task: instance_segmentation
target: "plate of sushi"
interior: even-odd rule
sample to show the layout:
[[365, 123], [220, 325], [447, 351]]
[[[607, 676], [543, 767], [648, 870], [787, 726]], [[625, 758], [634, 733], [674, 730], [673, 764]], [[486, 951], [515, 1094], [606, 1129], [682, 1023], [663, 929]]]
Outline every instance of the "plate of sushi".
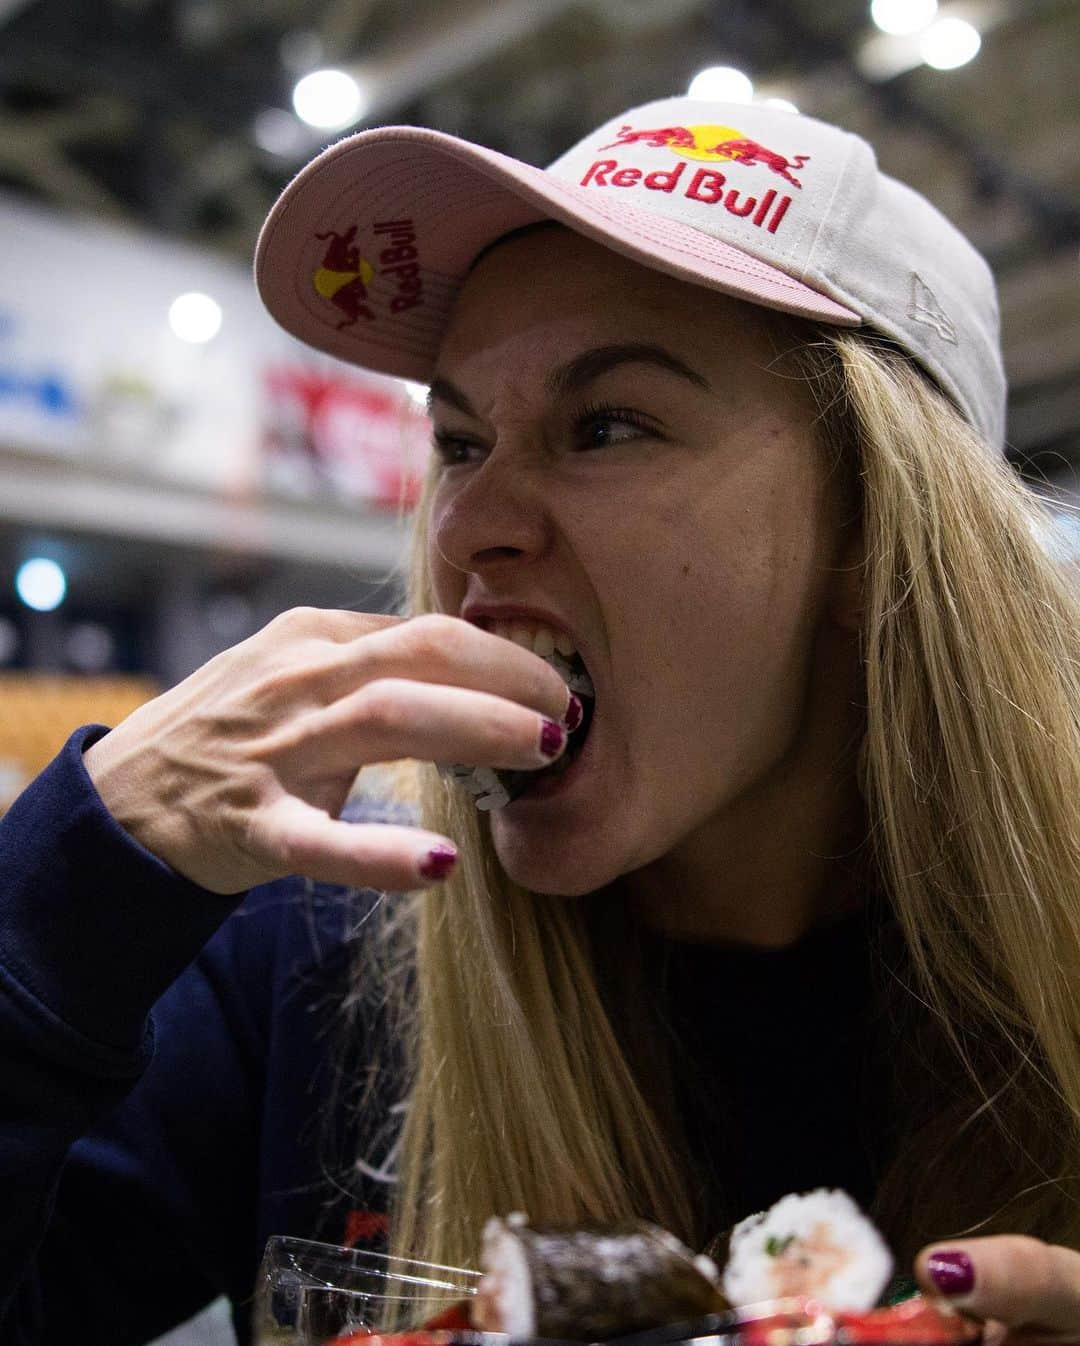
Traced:
[[983, 1325], [959, 1313], [943, 1298], [925, 1296], [894, 1278], [893, 1256], [878, 1230], [844, 1191], [821, 1189], [787, 1196], [766, 1211], [747, 1218], [731, 1230], [725, 1266], [692, 1251], [667, 1231], [643, 1221], [612, 1227], [549, 1228], [531, 1225], [523, 1212], [490, 1219], [484, 1231], [480, 1274], [474, 1293], [409, 1331], [381, 1332], [368, 1326], [333, 1337], [328, 1346], [589, 1346], [675, 1346], [687, 1342], [699, 1346], [977, 1346]]

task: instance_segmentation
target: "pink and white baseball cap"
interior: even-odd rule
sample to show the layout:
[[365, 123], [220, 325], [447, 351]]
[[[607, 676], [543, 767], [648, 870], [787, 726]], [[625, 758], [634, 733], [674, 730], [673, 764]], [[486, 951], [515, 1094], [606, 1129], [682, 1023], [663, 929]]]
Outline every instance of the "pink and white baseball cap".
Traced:
[[473, 261], [486, 246], [515, 228], [550, 218], [654, 270], [766, 307], [842, 326], [867, 325], [891, 337], [931, 374], [995, 451], [1003, 450], [1005, 395], [996, 289], [989, 267], [965, 237], [920, 194], [880, 171], [871, 145], [853, 134], [806, 116], [763, 105], [732, 104], [681, 97], [648, 103], [613, 118], [543, 169], [447, 134], [411, 126], [384, 126], [343, 138], [316, 157], [285, 188], [263, 226], [256, 249], [255, 276], [260, 296], [275, 319], [301, 341], [361, 367], [424, 382], [429, 382], [453, 301]]

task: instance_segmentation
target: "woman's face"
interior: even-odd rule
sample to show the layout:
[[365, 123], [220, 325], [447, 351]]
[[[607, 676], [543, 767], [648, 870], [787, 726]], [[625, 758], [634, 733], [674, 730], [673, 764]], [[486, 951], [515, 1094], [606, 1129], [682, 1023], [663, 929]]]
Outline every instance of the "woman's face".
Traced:
[[791, 812], [806, 813], [843, 719], [852, 690], [851, 631], [834, 601], [842, 503], [812, 429], [816, 411], [804, 383], [770, 368], [779, 351], [758, 309], [647, 269], [560, 227], [503, 242], [484, 258], [464, 285], [438, 358], [431, 409], [444, 463], [434, 492], [428, 550], [438, 608], [457, 615], [468, 602], [522, 603], [559, 613], [578, 638], [598, 693], [591, 736], [592, 768], [550, 799], [522, 799], [489, 814], [494, 845], [509, 877], [539, 893], [582, 894], [685, 850], [684, 880], [702, 856], [722, 867], [733, 845], [781, 846]]

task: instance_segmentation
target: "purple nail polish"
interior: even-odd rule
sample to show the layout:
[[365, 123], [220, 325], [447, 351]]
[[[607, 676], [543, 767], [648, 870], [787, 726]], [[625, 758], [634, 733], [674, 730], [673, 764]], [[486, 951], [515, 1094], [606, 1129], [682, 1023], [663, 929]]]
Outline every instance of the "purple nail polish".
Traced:
[[552, 759], [558, 755], [562, 749], [566, 738], [566, 732], [559, 724], [549, 719], [544, 719], [540, 739], [540, 750], [543, 755]]
[[583, 717], [583, 710], [582, 703], [576, 695], [571, 692], [569, 705], [563, 717], [565, 726], [568, 732], [573, 732], [580, 724]]
[[420, 866], [420, 873], [424, 878], [433, 879], [443, 879], [450, 872], [457, 860], [457, 851], [452, 847], [442, 845], [434, 847], [430, 850], [426, 859]]
[[956, 1297], [969, 1294], [974, 1288], [974, 1268], [970, 1257], [958, 1249], [932, 1253], [927, 1262], [929, 1274], [935, 1285], [943, 1294]]

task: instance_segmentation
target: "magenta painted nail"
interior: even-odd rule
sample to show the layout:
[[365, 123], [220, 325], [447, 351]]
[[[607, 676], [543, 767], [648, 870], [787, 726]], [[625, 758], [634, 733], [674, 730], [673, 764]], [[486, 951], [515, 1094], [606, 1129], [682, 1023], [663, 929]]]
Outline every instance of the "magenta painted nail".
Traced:
[[420, 866], [420, 873], [424, 878], [433, 879], [443, 879], [450, 872], [457, 860], [457, 852], [454, 848], [444, 845], [434, 847], [430, 850], [426, 859]]
[[568, 732], [573, 732], [580, 724], [583, 717], [583, 710], [582, 703], [576, 695], [571, 693], [568, 708], [563, 717], [563, 721]]
[[566, 731], [554, 721], [549, 719], [543, 719], [540, 740], [540, 752], [549, 759], [557, 756], [563, 748], [566, 738]]
[[927, 1264], [929, 1274], [935, 1285], [943, 1294], [950, 1296], [960, 1296], [969, 1294], [974, 1288], [974, 1268], [970, 1258], [966, 1253], [958, 1250], [950, 1250], [932, 1253]]

